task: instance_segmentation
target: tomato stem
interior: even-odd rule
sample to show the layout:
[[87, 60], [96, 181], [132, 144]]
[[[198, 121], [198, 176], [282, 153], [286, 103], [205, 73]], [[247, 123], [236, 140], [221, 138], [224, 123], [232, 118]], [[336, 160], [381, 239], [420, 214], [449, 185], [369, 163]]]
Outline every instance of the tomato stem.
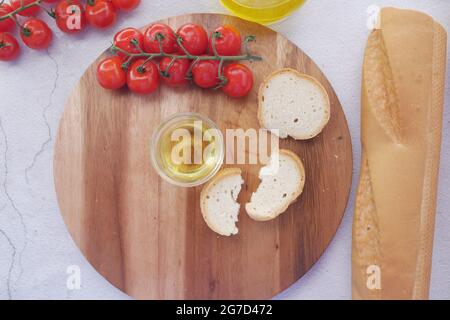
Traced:
[[169, 71], [170, 69], [173, 65], [176, 60], [177, 59], [173, 58], [171, 60], [164, 71], [161, 72], [161, 75], [165, 77], [169, 77]]
[[[192, 60], [194, 56], [192, 56], [184, 46], [182, 43], [183, 41], [182, 37], [176, 34], [175, 33], [177, 44], [182, 50], [185, 54], [188, 59]], [[162, 52], [162, 48], [160, 51]]]
[[221, 37], [222, 36], [220, 32], [219, 31], [215, 31], [212, 35], [212, 39], [211, 44], [212, 49], [215, 56], [219, 56], [217, 52], [215, 41], [216, 39]]
[[40, 3], [36, 5], [42, 8], [42, 10], [43, 10], [51, 17], [55, 19], [56, 19], [56, 15], [55, 11], [51, 9], [52, 10], [48, 10], [42, 3]]
[[21, 31], [24, 36], [29, 37], [31, 34], [31, 30], [27, 28], [22, 27]]
[[144, 64], [142, 65], [137, 68], [137, 72], [141, 74], [145, 73], [146, 70]]
[[9, 43], [6, 43], [2, 41], [1, 43], [0, 41], [0, 49], [6, 47], [8, 47], [13, 46]]
[[[248, 43], [255, 41], [256, 37], [254, 36], [249, 36], [244, 39], [245, 54], [234, 56], [222, 56], [218, 54], [213, 40], [212, 47], [214, 52], [214, 56], [204, 55], [199, 56], [190, 54], [183, 45], [183, 40], [179, 35], [175, 35], [178, 45], [185, 54], [173, 54], [164, 52], [163, 45], [164, 35], [160, 33], [156, 33], [155, 38], [158, 42], [160, 52], [156, 53], [150, 53], [144, 52], [135, 39], [131, 40], [131, 44], [140, 52], [136, 53], [131, 53], [112, 44], [109, 50], [114, 53], [120, 52], [127, 56], [128, 60], [122, 64], [122, 68], [128, 68], [132, 58], [146, 58], [140, 67], [142, 67], [141, 71], [145, 72], [145, 64], [151, 60], [157, 58], [168, 57], [172, 59], [165, 70], [158, 70], [163, 77], [166, 77], [170, 68], [176, 60], [183, 59], [194, 60], [191, 64], [186, 74], [188, 78], [191, 77], [192, 69], [199, 61], [206, 60], [214, 60], [219, 61], [219, 70], [218, 77], [220, 80], [219, 87], [226, 85], [227, 79], [222, 74], [222, 66], [225, 61], [242, 61], [246, 60], [251, 61], [261, 61], [262, 57], [251, 54], [248, 47]], [[216, 38], [221, 36], [220, 33], [214, 33], [212, 37]]]
[[18, 20], [16, 16], [12, 16], [11, 18], [15, 23], [18, 27], [20, 30], [22, 27], [22, 26]]
[[219, 64], [218, 71], [218, 78], [219, 82], [217, 86], [213, 89], [218, 89], [226, 85], [228, 81], [228, 79], [224, 76], [222, 74], [223, 62], [225, 61], [221, 60]]
[[189, 67], [188, 71], [186, 73], [186, 79], [191, 80], [192, 78], [192, 71], [194, 67], [200, 60], [197, 57], [191, 64]]
[[122, 64], [122, 66], [121, 66], [124, 71], [126, 71], [129, 67], [133, 58], [132, 57], [128, 57], [128, 59], [124, 62]]
[[41, 2], [44, 0], [37, 0], [27, 5], [23, 5], [23, 2], [21, 2], [22, 4], [20, 7], [3, 16], [0, 17], [0, 22], [9, 18], [13, 18], [16, 14], [21, 12], [29, 8], [36, 6], [41, 6]]

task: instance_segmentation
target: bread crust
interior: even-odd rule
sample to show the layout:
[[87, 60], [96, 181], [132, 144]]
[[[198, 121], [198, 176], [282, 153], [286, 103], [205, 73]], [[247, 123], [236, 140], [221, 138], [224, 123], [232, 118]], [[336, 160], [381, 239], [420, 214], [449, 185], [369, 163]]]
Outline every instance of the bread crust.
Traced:
[[313, 82], [321, 88], [321, 90], [325, 97], [327, 102], [327, 117], [322, 121], [321, 125], [317, 127], [317, 130], [312, 132], [309, 134], [304, 136], [300, 135], [297, 136], [289, 134], [288, 135], [297, 140], [306, 140], [311, 139], [315, 137], [320, 134], [328, 123], [331, 117], [331, 108], [330, 101], [328, 93], [322, 84], [315, 78], [307, 74], [303, 74], [296, 70], [291, 68], [283, 68], [273, 72], [267, 76], [261, 84], [258, 91], [258, 108], [257, 115], [260, 126], [272, 132], [264, 122], [263, 111], [263, 101], [264, 91], [269, 81], [274, 77], [280, 74], [286, 73], [293, 74], [298, 77], [306, 79]]
[[289, 197], [285, 203], [279, 208], [271, 214], [267, 216], [263, 216], [259, 215], [255, 212], [248, 206], [250, 202], [246, 204], [245, 208], [247, 213], [253, 220], [260, 221], [268, 221], [273, 219], [277, 217], [281, 214], [285, 212], [292, 203], [296, 201], [298, 197], [302, 194], [304, 187], [306, 179], [305, 169], [303, 163], [296, 153], [286, 149], [280, 149], [279, 151], [280, 155], [283, 154], [288, 156], [293, 159], [296, 164], [302, 178], [296, 190], [293, 195]]
[[242, 177], [242, 172], [240, 168], [232, 167], [226, 168], [220, 170], [211, 180], [206, 183], [202, 189], [200, 196], [200, 206], [203, 218], [206, 223], [210, 229], [219, 234], [225, 236], [230, 236], [233, 234], [225, 234], [211, 223], [208, 218], [208, 213], [205, 206], [207, 193], [208, 194], [213, 186], [218, 183], [224, 178], [230, 176], [238, 175]]
[[[361, 121], [362, 160], [360, 180], [357, 193], [353, 227], [352, 258], [352, 291], [354, 299], [427, 299], [429, 288], [440, 150], [445, 74], [446, 33], [443, 28], [427, 15], [416, 11], [385, 8], [381, 11], [381, 28], [372, 32], [368, 39], [363, 67]], [[370, 286], [368, 268], [379, 267], [380, 286]]]

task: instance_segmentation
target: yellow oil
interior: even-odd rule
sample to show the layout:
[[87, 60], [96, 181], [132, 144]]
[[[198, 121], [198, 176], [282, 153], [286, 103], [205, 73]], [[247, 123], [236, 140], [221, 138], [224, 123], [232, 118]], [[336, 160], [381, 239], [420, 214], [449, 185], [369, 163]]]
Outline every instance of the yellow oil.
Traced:
[[187, 119], [174, 124], [172, 127], [166, 129], [160, 136], [157, 151], [160, 163], [160, 166], [167, 176], [176, 181], [186, 183], [195, 182], [201, 180], [210, 174], [221, 160], [217, 147], [216, 135], [211, 134], [211, 129], [206, 122], [193, 119]]
[[280, 20], [286, 17], [301, 6], [306, 0], [220, 0], [222, 4], [234, 14], [244, 19], [264, 24], [270, 24]]

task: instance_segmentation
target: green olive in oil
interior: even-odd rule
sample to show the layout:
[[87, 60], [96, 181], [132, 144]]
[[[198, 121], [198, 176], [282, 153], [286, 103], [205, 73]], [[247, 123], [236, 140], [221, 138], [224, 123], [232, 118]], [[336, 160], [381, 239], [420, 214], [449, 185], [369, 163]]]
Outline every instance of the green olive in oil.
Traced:
[[152, 147], [152, 161], [155, 168], [162, 178], [174, 184], [184, 186], [193, 186], [205, 182], [217, 172], [223, 161], [223, 140], [221, 132], [212, 121], [196, 113], [182, 113], [173, 116], [162, 123], [153, 136]]

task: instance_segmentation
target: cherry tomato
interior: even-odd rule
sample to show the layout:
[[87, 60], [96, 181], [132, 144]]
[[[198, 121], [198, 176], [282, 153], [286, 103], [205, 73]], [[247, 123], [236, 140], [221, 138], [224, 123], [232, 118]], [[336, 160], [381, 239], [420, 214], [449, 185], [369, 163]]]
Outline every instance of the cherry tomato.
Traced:
[[230, 97], [237, 98], [245, 96], [249, 93], [252, 88], [253, 84], [253, 75], [250, 69], [244, 65], [237, 63], [233, 63], [226, 66], [223, 71], [223, 74], [227, 80], [226, 85], [222, 87], [223, 92]]
[[[139, 48], [143, 48], [144, 37], [142, 33], [138, 29], [132, 28], [125, 28], [117, 33], [114, 38], [114, 45], [123, 50], [127, 52], [132, 54], [141, 52]], [[125, 58], [127, 55], [117, 50], [117, 55], [120, 57]], [[138, 46], [137, 48], [132, 42], [134, 40], [137, 42]]]
[[83, 5], [80, 0], [61, 0], [57, 5], [55, 10], [56, 18], [56, 23], [59, 29], [66, 33], [76, 33], [80, 31], [85, 27], [86, 21], [85, 14], [85, 10]]
[[166, 84], [170, 86], [179, 86], [188, 83], [188, 79], [186, 78], [190, 65], [190, 60], [186, 59], [178, 59], [174, 61], [171, 65], [169, 69], [167, 69], [173, 59], [169, 57], [165, 57], [160, 60], [159, 67], [161, 71], [166, 73], [166, 76], [162, 76], [162, 81]]
[[88, 2], [86, 8], [86, 18], [89, 23], [93, 26], [97, 28], [106, 28], [112, 25], [116, 22], [117, 16], [116, 10], [111, 1], [105, 0], [92, 0]]
[[24, 23], [22, 28], [21, 35], [22, 40], [29, 48], [34, 49], [44, 49], [48, 48], [53, 38], [53, 34], [51, 30], [45, 22], [39, 19], [31, 18]]
[[200, 55], [206, 52], [208, 44], [208, 37], [206, 32], [204, 28], [198, 25], [194, 24], [186, 24], [178, 29], [177, 34], [181, 37], [183, 46], [190, 54], [195, 55]]
[[122, 10], [127, 11], [135, 9], [140, 3], [140, 0], [112, 0], [112, 2], [116, 8]]
[[[0, 32], [2, 32], [13, 31], [15, 27], [15, 22], [10, 18], [0, 21]], [[2, 17], [8, 14], [13, 11], [12, 7], [8, 4], [7, 3], [3, 3], [1, 4], [0, 5], [0, 17]]]
[[144, 67], [143, 64], [146, 59], [139, 59], [132, 64], [128, 71], [127, 76], [127, 85], [131, 91], [140, 94], [148, 94], [154, 92], [159, 86], [159, 72], [157, 67], [155, 63], [151, 61], [147, 62]]
[[11, 61], [15, 59], [19, 56], [20, 52], [20, 48], [18, 43], [14, 36], [13, 36], [9, 33], [0, 33], [0, 61]]
[[164, 53], [174, 53], [176, 46], [176, 38], [174, 33], [172, 29], [168, 25], [160, 23], [156, 23], [148, 27], [144, 34], [144, 50], [149, 53], [159, 53], [160, 51], [159, 44], [156, 37], [158, 33], [163, 34], [162, 46]]
[[215, 60], [201, 60], [193, 66], [192, 71], [192, 76], [194, 83], [198, 86], [202, 88], [209, 88], [217, 86], [219, 83], [218, 73], [219, 65], [219, 61]]
[[218, 55], [226, 56], [230, 56], [239, 55], [241, 48], [241, 39], [240, 34], [238, 30], [231, 26], [226, 25], [218, 28], [211, 35], [209, 42], [209, 50], [212, 54], [214, 52], [212, 46], [213, 40], [213, 36], [216, 32], [217, 36], [214, 40], [215, 47]]
[[[18, 13], [18, 15], [30, 17], [28, 16], [35, 16], [39, 13], [41, 8], [38, 6], [34, 6], [29, 8], [28, 8]], [[24, 6], [32, 3], [36, 0], [10, 0], [10, 4], [13, 10], [15, 10], [21, 7], [23, 2], [23, 4]]]
[[107, 58], [100, 62], [97, 68], [97, 77], [98, 81], [103, 88], [115, 90], [121, 88], [126, 84], [127, 78], [126, 71], [122, 67], [123, 62], [122, 59], [116, 56], [112, 56]]

